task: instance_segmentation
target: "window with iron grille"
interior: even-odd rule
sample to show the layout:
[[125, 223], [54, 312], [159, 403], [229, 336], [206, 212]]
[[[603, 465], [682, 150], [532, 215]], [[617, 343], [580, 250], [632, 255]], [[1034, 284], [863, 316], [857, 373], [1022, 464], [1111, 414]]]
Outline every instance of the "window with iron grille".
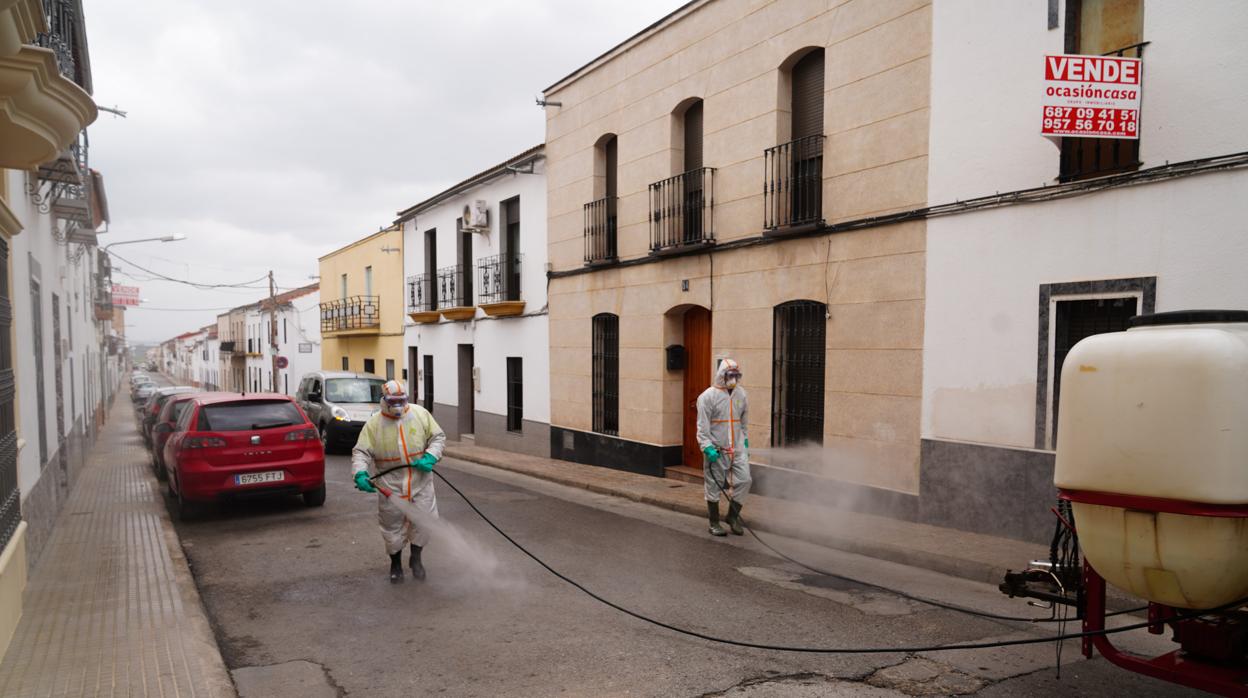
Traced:
[[1129, 319], [1138, 313], [1138, 298], [1132, 297], [1063, 300], [1057, 300], [1053, 331], [1054, 343], [1054, 357], [1052, 411], [1052, 444], [1056, 444], [1062, 370], [1066, 356], [1079, 341], [1096, 334], [1126, 331]]
[[523, 390], [522, 357], [506, 357], [507, 381], [507, 430], [516, 433], [522, 432], [523, 414]]
[[[1068, 0], [1066, 7], [1065, 50], [1068, 54], [1109, 55], [1141, 59], [1145, 43], [1143, 39], [1143, 0]], [[1061, 144], [1059, 181], [1070, 181], [1136, 170], [1141, 164], [1139, 157], [1139, 139], [1064, 137]]]
[[815, 301], [797, 300], [774, 307], [773, 323], [772, 444], [776, 446], [790, 446], [805, 443], [822, 444], [823, 438], [826, 341], [826, 305]]
[[434, 359], [432, 355], [426, 354], [423, 358], [423, 384], [424, 390], [423, 401], [423, 405], [425, 409], [432, 413], [434, 406]]
[[594, 316], [592, 320], [592, 396], [593, 428], [595, 432], [617, 436], [619, 427], [619, 320], [617, 316], [605, 313]]
[[7, 241], [0, 237], [0, 551], [6, 547], [21, 521], [20, 498], [17, 475], [17, 448], [16, 417], [14, 408], [15, 392], [15, 377], [13, 369], [13, 355], [11, 343], [12, 307], [7, 295], [9, 291], [9, 246]]
[[349, 371], [349, 358], [346, 356], [342, 356], [342, 371]]

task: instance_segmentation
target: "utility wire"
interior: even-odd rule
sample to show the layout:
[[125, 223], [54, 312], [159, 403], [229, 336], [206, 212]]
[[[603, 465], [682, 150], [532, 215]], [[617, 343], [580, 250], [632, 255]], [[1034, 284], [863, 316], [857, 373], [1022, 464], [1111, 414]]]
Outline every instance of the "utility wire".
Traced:
[[[107, 253], [127, 264], [162, 280], [188, 285], [203, 290], [207, 290], [219, 288], [262, 288], [253, 284], [268, 280], [268, 274], [257, 279], [231, 284], [215, 284], [194, 282], [189, 280], [171, 277], [149, 269], [129, 260], [115, 252]], [[267, 290], [267, 286], [262, 287]]]
[[[755, 649], [812, 654], [882, 654], [903, 653], [910, 654], [926, 652], [985, 649], [1036, 644], [1089, 637], [1106, 636], [1150, 627], [1158, 624], [1148, 621], [1112, 628], [1036, 638], [914, 647], [849, 647], [835, 648], [777, 645], [733, 640], [679, 627], [641, 614], [602, 597], [550, 566], [511, 537], [491, 520], [460, 490], [436, 469], [433, 473], [464, 500], [466, 504], [492, 528], [511, 544], [549, 572], [597, 601], [622, 613], [642, 621], [680, 634], [716, 643]], [[1248, 597], [1213, 609], [1179, 614], [1168, 618], [1167, 622], [1190, 619], [1226, 611], [1248, 603]]]

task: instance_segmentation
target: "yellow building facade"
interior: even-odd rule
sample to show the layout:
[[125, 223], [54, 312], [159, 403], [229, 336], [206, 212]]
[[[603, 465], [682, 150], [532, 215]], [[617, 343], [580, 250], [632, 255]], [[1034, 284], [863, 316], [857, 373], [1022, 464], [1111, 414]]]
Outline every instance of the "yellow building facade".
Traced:
[[404, 316], [402, 234], [400, 226], [393, 226], [342, 247], [320, 258], [321, 300], [320, 304], [322, 368], [326, 370], [344, 370], [372, 373], [390, 379], [404, 380]]

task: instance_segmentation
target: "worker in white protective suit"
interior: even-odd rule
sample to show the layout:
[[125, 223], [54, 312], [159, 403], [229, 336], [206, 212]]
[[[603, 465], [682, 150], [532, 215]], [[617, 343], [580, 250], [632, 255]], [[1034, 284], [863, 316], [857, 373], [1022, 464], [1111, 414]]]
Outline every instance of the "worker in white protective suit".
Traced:
[[409, 404], [405, 390], [399, 382], [392, 380], [383, 385], [380, 411], [367, 421], [352, 452], [353, 478], [358, 490], [378, 493], [378, 518], [387, 553], [391, 559], [390, 578], [392, 583], [403, 582], [401, 555], [405, 543], [410, 544], [410, 565], [413, 577], [420, 580], [427, 576], [421, 560], [421, 549], [427, 544], [429, 533], [407, 517], [390, 497], [399, 498], [412, 503], [416, 511], [437, 519], [437, 507], [432, 473], [433, 467], [442, 457], [446, 436], [430, 413], [419, 405]]
[[744, 531], [740, 518], [742, 504], [750, 489], [751, 481], [748, 453], [749, 445], [747, 427], [748, 402], [746, 392], [739, 384], [742, 374], [735, 360], [725, 358], [718, 367], [712, 386], [706, 389], [697, 400], [697, 441], [705, 457], [703, 472], [711, 536], [723, 536], [727, 534], [720, 525], [719, 504], [721, 493], [729, 494], [730, 503], [726, 521], [735, 535], [743, 535]]

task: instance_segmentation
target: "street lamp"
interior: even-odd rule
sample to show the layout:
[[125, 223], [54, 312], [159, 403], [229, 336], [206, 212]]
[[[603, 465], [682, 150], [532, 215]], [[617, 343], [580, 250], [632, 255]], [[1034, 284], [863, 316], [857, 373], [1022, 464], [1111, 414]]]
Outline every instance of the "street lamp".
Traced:
[[186, 240], [187, 238], [184, 234], [180, 233], [170, 234], [165, 236], [123, 241], [114, 242], [104, 246], [101, 250], [106, 253], [110, 247], [118, 245], [157, 241], [162, 242], [172, 242]]

